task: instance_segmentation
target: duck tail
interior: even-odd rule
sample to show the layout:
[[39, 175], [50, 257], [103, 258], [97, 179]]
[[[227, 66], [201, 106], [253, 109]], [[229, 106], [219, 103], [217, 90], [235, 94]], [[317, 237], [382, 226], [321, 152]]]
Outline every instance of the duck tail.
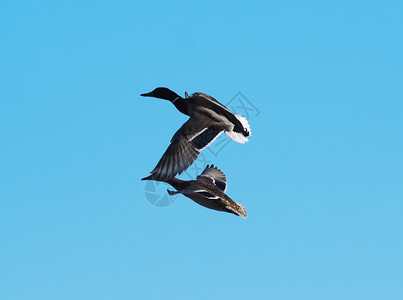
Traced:
[[247, 136], [251, 136], [251, 129], [249, 124], [246, 118], [241, 115], [235, 115], [235, 116], [242, 125], [243, 126], [243, 130], [242, 134], [246, 137]]
[[233, 129], [233, 130], [229, 131], [225, 131], [226, 135], [233, 140], [239, 143], [243, 144], [247, 142], [248, 138], [247, 137], [251, 135], [251, 131], [250, 126], [246, 118], [240, 115], [235, 115], [235, 119], [236, 118], [238, 122], [234, 123], [236, 124]]
[[225, 131], [226, 135], [230, 138], [239, 143], [245, 144], [248, 140], [248, 138], [247, 137], [251, 135], [251, 131], [250, 126], [247, 120], [243, 116], [239, 115], [234, 115], [242, 126], [242, 129], [239, 128], [238, 129], [236, 125], [232, 131]]

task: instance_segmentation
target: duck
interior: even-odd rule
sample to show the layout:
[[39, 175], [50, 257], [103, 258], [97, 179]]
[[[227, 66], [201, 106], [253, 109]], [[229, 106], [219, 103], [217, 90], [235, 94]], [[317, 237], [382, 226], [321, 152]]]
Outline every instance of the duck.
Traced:
[[[234, 214], [240, 216], [245, 219], [247, 218], [247, 212], [241, 204], [235, 202], [226, 194], [227, 186], [227, 180], [226, 176], [222, 171], [212, 164], [213, 165], [207, 165], [203, 172], [193, 180], [186, 181], [176, 178], [165, 179], [162, 181], [171, 185], [176, 190], [167, 190], [168, 194], [171, 195], [182, 194], [200, 205], [210, 209]], [[147, 177], [141, 179], [143, 180], [156, 180], [153, 174], [152, 174]]]
[[194, 93], [190, 96], [185, 91], [185, 98], [183, 98], [171, 90], [165, 87], [159, 87], [148, 93], [141, 94], [140, 96], [157, 98], [170, 101], [180, 112], [190, 117], [179, 129], [173, 136], [168, 147], [154, 169], [150, 172], [156, 180], [162, 181], [176, 176], [184, 171], [195, 161], [202, 151], [212, 143], [224, 132], [228, 137], [237, 142], [243, 144], [247, 142], [248, 138], [251, 134], [251, 130], [247, 120], [243, 116], [235, 114], [213, 97], [203, 93], [198, 92]]

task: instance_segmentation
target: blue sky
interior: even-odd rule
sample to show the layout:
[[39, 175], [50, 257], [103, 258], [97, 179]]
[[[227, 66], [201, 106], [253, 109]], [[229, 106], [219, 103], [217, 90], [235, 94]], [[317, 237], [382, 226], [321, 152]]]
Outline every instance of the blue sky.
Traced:
[[[86, 1], [8, 1], [0, 4], [0, 299], [242, 299], [402, 299], [403, 295], [403, 184], [403, 87], [403, 5], [401, 1], [221, 1]], [[187, 118], [167, 102], [138, 97], [158, 86], [166, 86], [179, 93], [206, 92], [226, 104], [239, 92], [257, 109], [249, 117], [252, 133], [249, 144], [241, 145], [231, 141], [216, 155], [208, 152], [193, 167], [201, 166], [209, 160], [223, 170], [228, 178], [228, 194], [248, 210], [248, 220], [206, 209], [180, 195], [164, 208], [149, 203], [146, 192], [162, 197], [166, 186], [147, 186], [140, 179], [151, 171], [168, 145], [171, 137]], [[196, 176], [197, 170], [189, 168], [189, 177]]]

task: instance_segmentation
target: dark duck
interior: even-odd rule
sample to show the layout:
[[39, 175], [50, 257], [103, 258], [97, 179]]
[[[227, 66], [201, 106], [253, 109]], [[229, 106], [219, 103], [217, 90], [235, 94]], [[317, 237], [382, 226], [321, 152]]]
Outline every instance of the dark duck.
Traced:
[[250, 127], [246, 119], [240, 115], [236, 115], [223, 105], [211, 96], [201, 93], [195, 93], [190, 96], [186, 93], [184, 98], [167, 88], [159, 87], [148, 93], [142, 94], [140, 96], [157, 98], [167, 100], [174, 104], [177, 109], [190, 117], [174, 135], [171, 140], [170, 144], [155, 168], [150, 172], [155, 180], [163, 180], [175, 177], [176, 174], [180, 174], [190, 166], [197, 158], [203, 149], [210, 145], [223, 132], [232, 139], [242, 144], [248, 141], [247, 137], [251, 135]]
[[[163, 181], [169, 184], [177, 190], [175, 191], [168, 190], [169, 195], [174, 195], [180, 193], [191, 199], [200, 205], [215, 210], [231, 213], [247, 219], [247, 213], [243, 206], [233, 201], [230, 197], [226, 195], [227, 179], [224, 173], [216, 167], [207, 165], [204, 171], [194, 180], [186, 181], [175, 178], [164, 179]], [[155, 180], [154, 176], [151, 175], [141, 180]]]

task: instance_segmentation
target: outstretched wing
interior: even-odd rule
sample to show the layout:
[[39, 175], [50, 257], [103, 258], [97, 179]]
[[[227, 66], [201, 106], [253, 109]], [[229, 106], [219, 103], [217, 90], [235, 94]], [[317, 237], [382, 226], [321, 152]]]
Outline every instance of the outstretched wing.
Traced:
[[203, 121], [196, 113], [185, 123], [182, 126], [175, 134], [171, 140], [171, 143], [154, 169], [151, 173], [154, 179], [162, 181], [173, 177], [177, 174], [181, 174], [185, 170], [196, 160], [202, 150], [217, 138], [222, 131], [212, 127], [207, 127], [208, 123]]
[[207, 165], [204, 171], [198, 176], [197, 175], [197, 180], [205, 180], [211, 182], [218, 187], [221, 191], [226, 192], [227, 184], [227, 180], [226, 176], [223, 172], [213, 165], [209, 166], [210, 165]]

